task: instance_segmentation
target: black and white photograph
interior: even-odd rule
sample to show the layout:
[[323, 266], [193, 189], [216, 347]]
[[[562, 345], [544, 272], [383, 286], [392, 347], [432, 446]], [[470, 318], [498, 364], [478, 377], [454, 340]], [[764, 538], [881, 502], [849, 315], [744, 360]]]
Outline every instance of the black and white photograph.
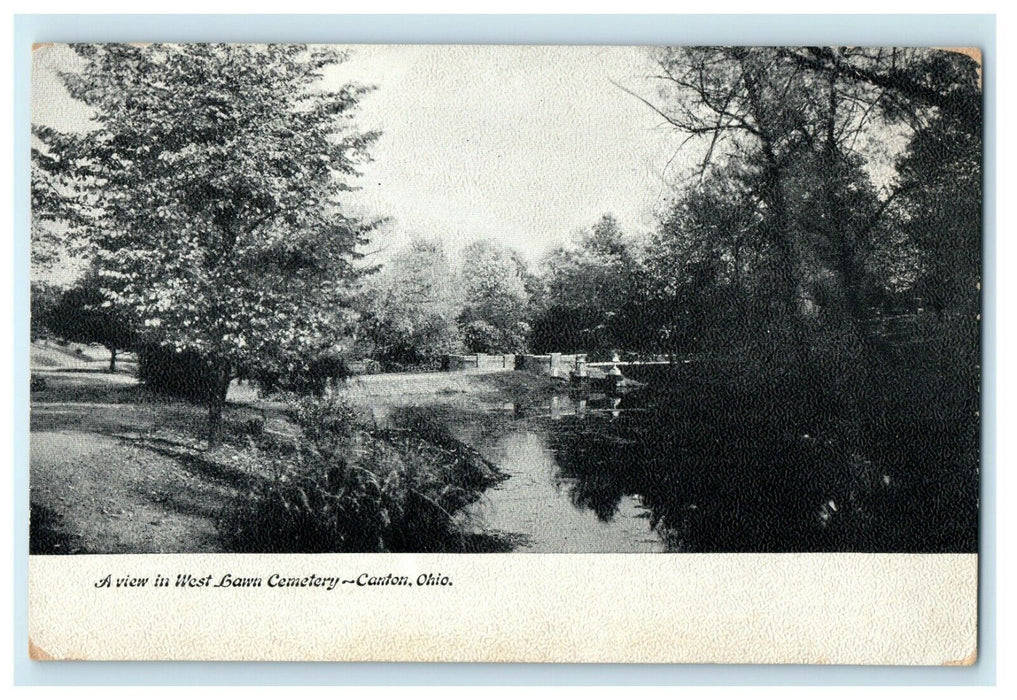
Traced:
[[983, 138], [981, 53], [976, 49], [819, 46], [558, 46], [553, 45], [37, 44], [32, 55], [31, 230], [30, 552], [34, 555], [412, 553], [475, 554], [978, 553], [979, 535]]

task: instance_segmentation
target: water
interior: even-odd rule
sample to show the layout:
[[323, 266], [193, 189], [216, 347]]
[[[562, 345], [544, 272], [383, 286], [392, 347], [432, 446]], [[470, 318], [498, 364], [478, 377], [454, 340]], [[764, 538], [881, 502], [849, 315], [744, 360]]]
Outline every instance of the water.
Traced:
[[523, 534], [526, 539], [518, 549], [536, 552], [647, 552], [665, 550], [665, 545], [648, 524], [648, 512], [642, 506], [638, 495], [624, 495], [610, 518], [600, 519], [596, 513], [575, 503], [573, 499], [579, 480], [562, 476], [555, 454], [548, 445], [547, 427], [537, 422], [509, 430], [482, 452], [511, 477], [489, 490], [484, 500], [475, 507], [473, 514], [486, 529]]
[[643, 552], [974, 551], [977, 545], [977, 462], [958, 449], [970, 438], [919, 422], [907, 428], [881, 419], [856, 419], [786, 396], [740, 398], [665, 381], [618, 397], [570, 392], [527, 402], [430, 406], [429, 417], [445, 424], [457, 438], [476, 449], [510, 477], [489, 490], [469, 513], [477, 531], [512, 535], [518, 552]]

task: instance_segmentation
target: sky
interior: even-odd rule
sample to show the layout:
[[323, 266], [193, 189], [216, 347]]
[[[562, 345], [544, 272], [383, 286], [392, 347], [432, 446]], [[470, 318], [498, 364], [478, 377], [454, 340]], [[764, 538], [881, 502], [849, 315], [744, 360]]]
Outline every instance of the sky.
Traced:
[[350, 62], [338, 70], [357, 81], [378, 85], [378, 89], [362, 101], [360, 124], [384, 132], [372, 152], [375, 161], [365, 169], [358, 201], [367, 208], [395, 218], [387, 233], [391, 241], [414, 235], [445, 240], [454, 248], [480, 238], [491, 238], [518, 249], [532, 260], [568, 238], [575, 230], [592, 225], [603, 213], [612, 212], [631, 233], [648, 229], [663, 191], [661, 176], [677, 144], [674, 133], [661, 127], [661, 118], [611, 81], [645, 92], [653, 89], [644, 79], [651, 69], [645, 47], [410, 46], [392, 47], [356, 47]]
[[[350, 204], [359, 214], [390, 218], [370, 246], [381, 258], [414, 237], [444, 240], [452, 254], [477, 239], [491, 239], [516, 249], [533, 262], [581, 228], [591, 226], [604, 213], [612, 212], [626, 232], [638, 234], [653, 228], [655, 213], [669, 190], [665, 183], [682, 165], [682, 158], [673, 159], [678, 140], [655, 113], [614, 83], [648, 96], [654, 89], [646, 77], [652, 70], [647, 47], [363, 45], [350, 47], [350, 60], [327, 73], [325, 81], [339, 85], [351, 80], [377, 88], [362, 99], [357, 124], [365, 130], [382, 130]], [[88, 114], [65, 94], [55, 71], [74, 67], [74, 58], [67, 47], [56, 45], [36, 49], [33, 67], [33, 121], [63, 129], [82, 129]]]

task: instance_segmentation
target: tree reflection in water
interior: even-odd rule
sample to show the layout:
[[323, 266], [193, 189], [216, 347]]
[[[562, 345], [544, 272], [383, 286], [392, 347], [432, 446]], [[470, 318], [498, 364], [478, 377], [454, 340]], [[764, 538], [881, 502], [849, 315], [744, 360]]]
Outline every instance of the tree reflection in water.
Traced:
[[879, 420], [877, 412], [852, 414], [783, 395], [755, 396], [750, 403], [733, 396], [670, 393], [657, 387], [627, 395], [618, 405], [550, 421], [551, 444], [559, 466], [557, 478], [577, 508], [593, 511], [601, 521], [611, 521], [624, 497], [637, 495], [648, 512], [649, 524], [672, 550], [699, 552], [883, 551], [977, 551], [977, 425], [952, 424], [911, 414], [899, 421]]

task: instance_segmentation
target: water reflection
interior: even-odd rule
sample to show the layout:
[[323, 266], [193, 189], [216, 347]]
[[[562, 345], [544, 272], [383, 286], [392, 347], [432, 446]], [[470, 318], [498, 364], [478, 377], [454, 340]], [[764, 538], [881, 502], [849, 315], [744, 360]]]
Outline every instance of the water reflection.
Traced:
[[485, 529], [525, 534], [528, 542], [519, 549], [536, 552], [647, 552], [665, 550], [665, 545], [647, 526], [646, 511], [637, 495], [621, 495], [613, 505], [611, 518], [602, 518], [575, 502], [575, 494], [581, 489], [577, 481], [562, 477], [556, 457], [547, 444], [548, 434], [537, 427], [520, 427], [504, 434], [483, 452], [511, 477], [490, 490], [486, 498], [473, 511]]
[[584, 498], [590, 489], [584, 477], [564, 473], [552, 445], [557, 430], [576, 421], [617, 419], [628, 410], [642, 412], [642, 408], [624, 409], [621, 398], [585, 392], [559, 393], [539, 400], [502, 403], [492, 407], [486, 416], [463, 414], [457, 419], [444, 418], [464, 439], [511, 477], [490, 490], [472, 514], [484, 529], [524, 534], [528, 542], [519, 549], [536, 552], [650, 552], [667, 550], [667, 545], [651, 526], [652, 514], [643, 504], [643, 497], [637, 493], [621, 493], [602, 506]]
[[618, 418], [623, 410], [632, 411], [640, 411], [646, 409], [636, 407], [626, 408], [622, 406], [623, 397], [598, 394], [573, 392], [552, 395], [546, 402], [537, 403], [531, 402], [509, 403], [503, 404], [504, 410], [510, 411], [516, 420], [545, 418], [556, 421], [568, 418], [602, 414], [608, 415], [613, 418]]
[[548, 444], [557, 461], [556, 483], [569, 491], [570, 503], [609, 524], [618, 517], [629, 499], [636, 498], [645, 511], [647, 526], [673, 551], [712, 552], [871, 551], [962, 551], [974, 548], [977, 478], [975, 469], [965, 469], [951, 456], [952, 438], [941, 431], [921, 435], [903, 446], [892, 431], [881, 437], [870, 424], [842, 419], [820, 430], [801, 416], [739, 409], [728, 402], [721, 411], [703, 410], [703, 398], [682, 401], [666, 392], [639, 392], [595, 402], [596, 408], [562, 413], [562, 419], [548, 423]]
[[825, 423], [809, 420], [806, 409], [795, 415], [741, 406], [727, 397], [664, 390], [639, 390], [619, 396], [568, 391], [538, 400], [496, 404], [484, 409], [474, 405], [434, 415], [511, 477], [490, 490], [472, 512], [480, 528], [524, 535], [528, 543], [519, 549], [546, 552], [608, 552], [671, 551], [716, 552], [867, 551], [965, 551], [975, 548], [970, 538], [977, 513], [977, 474], [957, 468], [948, 451], [958, 439], [940, 430], [906, 438], [892, 429], [844, 420]]

